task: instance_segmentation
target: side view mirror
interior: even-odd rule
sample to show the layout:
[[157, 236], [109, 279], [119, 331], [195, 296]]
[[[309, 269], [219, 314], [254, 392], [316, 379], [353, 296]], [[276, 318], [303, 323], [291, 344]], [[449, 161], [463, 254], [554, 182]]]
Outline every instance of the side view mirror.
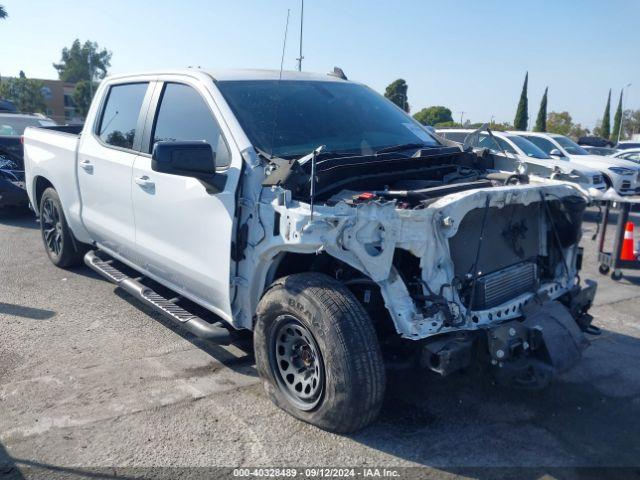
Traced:
[[564, 156], [560, 151], [560, 150], [556, 148], [557, 149], [553, 149], [548, 153], [552, 156], [562, 157]]
[[195, 178], [199, 180], [205, 187], [208, 193], [219, 193], [224, 187], [226, 176], [216, 173], [215, 166], [215, 155], [210, 144], [200, 141], [161, 141], [154, 144], [151, 167], [153, 171], [174, 175]]

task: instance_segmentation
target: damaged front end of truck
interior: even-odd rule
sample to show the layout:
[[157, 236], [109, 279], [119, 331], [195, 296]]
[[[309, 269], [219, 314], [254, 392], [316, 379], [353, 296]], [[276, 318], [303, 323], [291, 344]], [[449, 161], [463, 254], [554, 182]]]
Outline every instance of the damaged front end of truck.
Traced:
[[521, 174], [493, 173], [487, 159], [451, 146], [417, 150], [412, 156], [393, 154], [350, 157], [315, 156], [300, 160], [268, 159], [246, 152], [248, 172], [256, 187], [242, 192], [238, 243], [233, 247], [237, 265], [233, 311], [241, 326], [250, 327], [255, 307], [267, 285], [282, 275], [307, 270], [321, 271], [341, 281], [356, 295], [373, 320], [383, 349], [444, 375], [481, 362], [492, 370], [499, 382], [529, 388], [544, 387], [554, 375], [574, 366], [588, 342], [582, 332], [590, 328], [589, 311], [597, 286], [588, 280], [582, 285], [578, 274], [582, 263], [581, 234], [582, 215], [589, 196], [577, 186], [557, 181], [534, 181]]

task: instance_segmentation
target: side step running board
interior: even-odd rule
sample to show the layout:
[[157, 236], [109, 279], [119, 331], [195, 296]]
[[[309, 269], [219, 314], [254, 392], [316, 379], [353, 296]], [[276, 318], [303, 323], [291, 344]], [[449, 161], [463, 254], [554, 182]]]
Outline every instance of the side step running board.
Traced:
[[112, 265], [113, 260], [103, 260], [93, 251], [88, 251], [84, 258], [85, 264], [102, 276], [142, 302], [165, 316], [176, 324], [181, 326], [200, 338], [206, 339], [219, 344], [230, 344], [230, 335], [228, 330], [219, 324], [212, 324], [176, 305], [173, 300], [165, 298], [152, 289], [144, 285], [137, 280], [128, 276]]

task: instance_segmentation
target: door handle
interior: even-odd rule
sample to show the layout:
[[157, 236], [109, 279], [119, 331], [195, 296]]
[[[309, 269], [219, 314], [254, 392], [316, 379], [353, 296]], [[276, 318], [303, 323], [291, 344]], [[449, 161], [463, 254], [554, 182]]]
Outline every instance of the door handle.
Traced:
[[84, 160], [80, 162], [79, 166], [87, 172], [89, 173], [93, 173], [93, 164], [88, 160]]
[[143, 188], [154, 188], [156, 183], [152, 181], [148, 176], [144, 175], [145, 176], [137, 177], [134, 179], [135, 183]]

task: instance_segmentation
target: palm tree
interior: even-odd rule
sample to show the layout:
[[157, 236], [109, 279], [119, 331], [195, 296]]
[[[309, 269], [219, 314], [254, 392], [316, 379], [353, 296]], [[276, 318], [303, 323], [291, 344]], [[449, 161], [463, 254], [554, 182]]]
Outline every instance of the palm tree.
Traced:
[[0, 7], [0, 19], [4, 19], [7, 18], [8, 15], [5, 9], [1, 4]]

